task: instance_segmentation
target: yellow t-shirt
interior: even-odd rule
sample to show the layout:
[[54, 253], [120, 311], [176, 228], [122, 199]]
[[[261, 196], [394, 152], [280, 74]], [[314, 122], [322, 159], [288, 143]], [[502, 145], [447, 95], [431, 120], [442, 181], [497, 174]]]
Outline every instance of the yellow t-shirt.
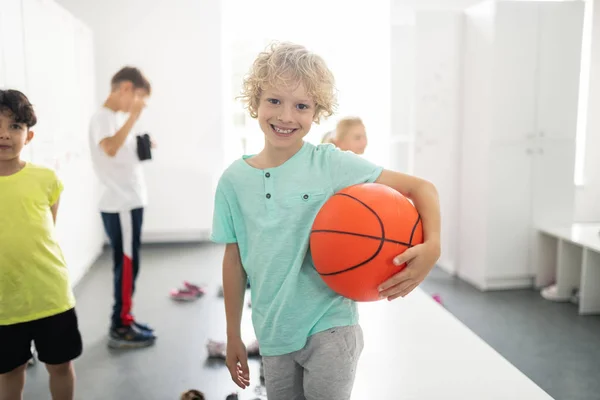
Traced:
[[75, 306], [75, 300], [69, 282], [69, 274], [64, 257], [54, 234], [54, 225], [51, 209], [58, 199], [63, 189], [62, 183], [52, 170], [28, 163], [22, 170], [10, 176], [0, 176], [0, 325], [8, 325], [40, 319], [67, 311]]

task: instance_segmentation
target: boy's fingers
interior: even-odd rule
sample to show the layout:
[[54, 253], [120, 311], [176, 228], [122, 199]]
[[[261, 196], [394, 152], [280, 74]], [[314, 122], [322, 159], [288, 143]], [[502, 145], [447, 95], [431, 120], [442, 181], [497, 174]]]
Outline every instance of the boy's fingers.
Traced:
[[250, 381], [249, 380], [249, 373], [244, 371], [242, 365], [238, 364], [237, 366], [236, 373], [238, 381], [238, 386], [242, 387], [240, 388], [245, 388], [249, 386]]
[[409, 283], [405, 282], [391, 287], [381, 292], [380, 293], [380, 297], [390, 299], [388, 298], [392, 297], [396, 298]]
[[231, 376], [232, 381], [237, 385], [240, 386], [240, 383], [238, 381], [238, 376], [237, 371], [235, 372], [230, 369], [229, 371]]
[[399, 266], [409, 261], [416, 256], [416, 253], [415, 248], [417, 247], [413, 247], [406, 250], [401, 254], [395, 257], [394, 260], [394, 264], [398, 266]]
[[419, 284], [413, 283], [403, 288], [396, 294], [388, 298], [389, 301], [393, 300], [399, 297], [403, 297], [403, 298], [412, 292], [418, 285]]
[[243, 356], [240, 361], [241, 371], [243, 375], [246, 379], [249, 379], [249, 369], [247, 356]]
[[390, 278], [386, 281], [381, 284], [378, 289], [381, 295], [385, 295], [384, 291], [385, 291], [393, 287], [411, 279], [412, 277], [411, 271], [409, 269], [405, 269]]

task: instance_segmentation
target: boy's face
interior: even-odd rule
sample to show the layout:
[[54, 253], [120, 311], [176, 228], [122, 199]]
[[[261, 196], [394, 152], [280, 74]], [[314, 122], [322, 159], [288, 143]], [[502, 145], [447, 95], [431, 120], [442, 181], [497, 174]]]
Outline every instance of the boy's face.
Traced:
[[131, 82], [122, 82], [119, 88], [120, 102], [119, 109], [123, 112], [130, 112], [133, 105], [136, 100], [141, 100], [145, 101], [149, 96], [148, 92], [144, 89], [140, 88], [135, 88]]
[[259, 103], [257, 111], [259, 124], [265, 135], [265, 145], [275, 149], [299, 149], [302, 145], [302, 139], [309, 133], [315, 114], [315, 104], [312, 98], [307, 93], [302, 83], [288, 86], [268, 87], [263, 90]]
[[19, 157], [24, 146], [31, 141], [34, 135], [33, 131], [30, 131], [26, 125], [22, 123], [16, 123], [12, 114], [10, 111], [0, 111], [0, 161], [5, 161], [12, 160]]

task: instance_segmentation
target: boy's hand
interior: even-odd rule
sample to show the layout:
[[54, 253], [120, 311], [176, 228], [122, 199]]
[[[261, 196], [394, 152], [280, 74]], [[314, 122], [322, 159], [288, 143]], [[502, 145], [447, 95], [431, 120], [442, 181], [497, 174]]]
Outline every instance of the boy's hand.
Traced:
[[229, 370], [233, 382], [241, 388], [244, 389], [249, 386], [250, 382], [249, 374], [247, 349], [240, 337], [236, 339], [228, 339], [226, 355], [226, 364]]
[[386, 298], [390, 301], [407, 295], [421, 283], [429, 273], [440, 256], [440, 246], [439, 242], [429, 241], [408, 249], [403, 253], [394, 259], [394, 264], [401, 265], [406, 262], [407, 266], [401, 271], [380, 285], [379, 289], [381, 298]]
[[130, 111], [131, 115], [135, 116], [136, 118], [139, 117], [142, 111], [145, 107], [146, 105], [145, 98], [141, 96], [135, 96]]

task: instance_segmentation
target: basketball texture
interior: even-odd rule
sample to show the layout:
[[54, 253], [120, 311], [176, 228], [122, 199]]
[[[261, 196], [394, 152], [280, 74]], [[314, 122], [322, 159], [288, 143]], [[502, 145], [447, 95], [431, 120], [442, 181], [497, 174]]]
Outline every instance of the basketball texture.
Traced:
[[375, 183], [366, 183], [352, 186], [344, 189], [332, 196], [323, 206], [315, 218], [310, 235], [310, 249], [315, 267], [327, 285], [338, 294], [356, 301], [374, 301], [379, 300], [378, 286], [389, 278], [402, 270], [405, 264], [399, 266], [393, 265], [393, 259], [410, 247], [423, 243], [423, 231], [420, 216], [410, 201], [397, 191], [384, 185]]

